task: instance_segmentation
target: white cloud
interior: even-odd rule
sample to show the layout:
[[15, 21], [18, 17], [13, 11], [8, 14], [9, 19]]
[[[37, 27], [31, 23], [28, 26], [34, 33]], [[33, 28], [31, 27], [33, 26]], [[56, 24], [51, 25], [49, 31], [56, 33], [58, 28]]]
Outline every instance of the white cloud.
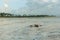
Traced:
[[49, 4], [51, 5], [47, 5], [48, 10], [49, 9], [52, 9], [53, 8], [53, 4]]
[[7, 9], [8, 5], [8, 4], [4, 4], [4, 5]]
[[60, 1], [58, 0], [29, 0], [32, 1], [40, 3], [58, 3]]
[[41, 0], [44, 2], [49, 2], [49, 0]]
[[51, 2], [56, 3], [59, 1], [57, 0], [51, 0]]

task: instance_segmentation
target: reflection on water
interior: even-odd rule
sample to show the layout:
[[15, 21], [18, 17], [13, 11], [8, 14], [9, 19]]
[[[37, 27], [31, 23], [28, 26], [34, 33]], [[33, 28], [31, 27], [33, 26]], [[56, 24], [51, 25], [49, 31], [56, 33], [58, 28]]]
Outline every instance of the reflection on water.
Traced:
[[[59, 40], [60, 38], [60, 18], [0, 18], [0, 40]], [[29, 25], [34, 24], [36, 23], [37, 24], [42, 24], [43, 26], [39, 28], [34, 27], [32, 28], [29, 27]]]

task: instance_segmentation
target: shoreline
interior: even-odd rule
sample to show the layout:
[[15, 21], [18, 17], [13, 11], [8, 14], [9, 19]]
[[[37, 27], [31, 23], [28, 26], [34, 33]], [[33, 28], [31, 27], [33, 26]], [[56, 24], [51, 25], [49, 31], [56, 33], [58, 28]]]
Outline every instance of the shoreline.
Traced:
[[0, 17], [1, 18], [57, 18], [55, 17]]

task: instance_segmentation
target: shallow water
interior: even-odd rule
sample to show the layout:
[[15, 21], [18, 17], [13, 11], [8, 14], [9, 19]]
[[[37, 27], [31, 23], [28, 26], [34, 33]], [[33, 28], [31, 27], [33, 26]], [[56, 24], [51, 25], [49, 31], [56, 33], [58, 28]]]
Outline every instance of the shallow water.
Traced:
[[[52, 17], [48, 18], [0, 18], [0, 40], [60, 40], [60, 18], [55, 17]], [[35, 27], [31, 27], [33, 28], [29, 27], [29, 25], [33, 24], [31, 25], [36, 24], [40, 24], [44, 26], [42, 26], [37, 28]]]

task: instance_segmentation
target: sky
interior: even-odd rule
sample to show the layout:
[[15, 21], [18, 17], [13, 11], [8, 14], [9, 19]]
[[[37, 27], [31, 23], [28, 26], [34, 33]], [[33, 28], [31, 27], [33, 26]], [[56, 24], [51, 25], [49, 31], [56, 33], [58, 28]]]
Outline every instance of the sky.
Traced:
[[47, 14], [48, 15], [60, 15], [60, 0], [0, 0], [0, 12], [8, 12], [18, 14], [28, 14], [26, 15], [30, 14], [33, 15], [31, 14], [36, 15], [38, 14], [39, 15], [43, 14], [43, 15]]
[[14, 8], [18, 8], [26, 6], [25, 3], [26, 5], [26, 0], [0, 0], [0, 7], [2, 7], [6, 5], [7, 6], [8, 4], [8, 7], [12, 8], [16, 9]]

